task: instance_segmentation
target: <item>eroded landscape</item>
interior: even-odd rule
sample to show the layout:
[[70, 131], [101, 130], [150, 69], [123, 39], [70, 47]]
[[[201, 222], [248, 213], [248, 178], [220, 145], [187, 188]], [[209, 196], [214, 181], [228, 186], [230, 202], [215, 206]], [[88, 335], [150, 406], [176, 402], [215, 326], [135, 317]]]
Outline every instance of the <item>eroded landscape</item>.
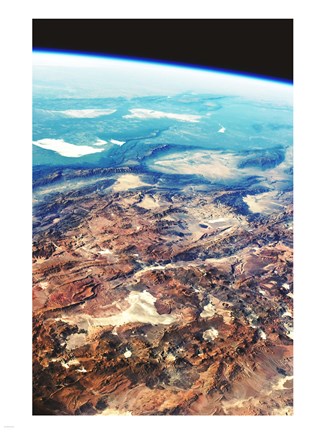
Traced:
[[[138, 167], [107, 169], [53, 170], [35, 178], [33, 269], [33, 346], [34, 414], [93, 415], [292, 415], [293, 354], [292, 197], [291, 188], [265, 188], [260, 179], [252, 185], [219, 187], [207, 181], [184, 182], [167, 174], [150, 173]], [[281, 172], [288, 172], [285, 165]]]
[[293, 147], [292, 85], [274, 81], [185, 67], [65, 54], [34, 53], [33, 84], [33, 414], [38, 415], [253, 415], [291, 415], [293, 411]]

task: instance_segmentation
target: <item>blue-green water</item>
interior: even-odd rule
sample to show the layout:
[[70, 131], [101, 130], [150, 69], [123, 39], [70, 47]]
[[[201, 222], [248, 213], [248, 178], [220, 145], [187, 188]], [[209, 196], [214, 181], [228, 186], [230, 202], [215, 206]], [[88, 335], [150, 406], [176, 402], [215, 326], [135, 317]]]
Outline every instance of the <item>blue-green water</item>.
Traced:
[[[234, 175], [223, 176], [223, 181], [261, 176], [269, 182], [269, 177], [264, 173], [268, 170], [272, 177], [277, 176], [273, 170], [277, 167], [286, 184], [292, 182], [292, 123], [291, 86], [232, 76], [225, 77], [221, 75], [196, 71], [191, 84], [189, 71], [184, 68], [168, 68], [161, 66], [128, 62], [95, 64], [84, 66], [81, 58], [79, 65], [46, 65], [46, 59], [54, 60], [56, 55], [37, 54], [34, 71], [33, 130], [33, 163], [35, 167], [138, 167], [144, 170], [162, 172], [158, 164], [170, 164], [163, 159], [168, 155], [185, 155], [192, 166], [204, 153], [204, 160], [193, 170], [187, 169], [184, 163], [169, 170], [163, 168], [162, 173], [173, 175], [189, 175], [204, 177], [210, 182], [219, 181], [224, 166], [233, 171]], [[216, 174], [210, 175], [214, 162]], [[185, 85], [181, 79], [181, 69], [183, 74]], [[143, 78], [141, 82], [141, 66], [143, 70]], [[65, 56], [64, 61], [70, 60], [69, 56]], [[209, 174], [204, 176], [205, 167]], [[147, 73], [152, 67], [152, 75]], [[221, 165], [217, 164], [220, 155]]]

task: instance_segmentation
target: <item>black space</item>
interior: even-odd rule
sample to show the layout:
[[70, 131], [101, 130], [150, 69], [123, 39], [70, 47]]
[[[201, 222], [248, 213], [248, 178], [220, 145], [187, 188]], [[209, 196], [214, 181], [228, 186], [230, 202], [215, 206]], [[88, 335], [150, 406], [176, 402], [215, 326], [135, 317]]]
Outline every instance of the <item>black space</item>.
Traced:
[[274, 78], [289, 81], [293, 81], [293, 19], [149, 19], [33, 19], [33, 49], [40, 49], [82, 52], [158, 60], [228, 70]]

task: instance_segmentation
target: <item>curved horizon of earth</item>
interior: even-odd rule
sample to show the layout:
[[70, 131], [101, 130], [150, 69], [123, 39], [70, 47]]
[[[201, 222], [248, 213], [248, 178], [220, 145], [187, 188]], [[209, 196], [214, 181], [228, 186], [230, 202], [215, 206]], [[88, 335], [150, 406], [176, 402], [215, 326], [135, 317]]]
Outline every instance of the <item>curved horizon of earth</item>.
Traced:
[[34, 335], [33, 352], [34, 414], [149, 415], [292, 415], [292, 316], [293, 128], [292, 85], [226, 73], [145, 62], [67, 54], [36, 52], [33, 56], [33, 295]]

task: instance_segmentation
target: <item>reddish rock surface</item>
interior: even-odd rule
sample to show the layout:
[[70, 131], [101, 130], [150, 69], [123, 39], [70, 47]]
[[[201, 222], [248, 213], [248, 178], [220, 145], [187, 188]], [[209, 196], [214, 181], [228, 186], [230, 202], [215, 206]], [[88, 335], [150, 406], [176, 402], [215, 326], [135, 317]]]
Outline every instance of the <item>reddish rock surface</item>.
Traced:
[[[224, 200], [224, 194], [230, 196], [232, 192], [209, 192], [187, 191], [183, 193], [135, 189], [130, 191], [78, 194], [71, 192], [57, 195], [36, 208], [33, 253], [33, 382], [34, 414], [85, 415], [115, 414], [150, 415], [281, 415], [292, 413], [292, 296], [292, 209], [290, 192], [283, 195], [286, 210], [266, 216], [242, 214]], [[147, 195], [159, 204], [145, 209], [141, 204]]]

